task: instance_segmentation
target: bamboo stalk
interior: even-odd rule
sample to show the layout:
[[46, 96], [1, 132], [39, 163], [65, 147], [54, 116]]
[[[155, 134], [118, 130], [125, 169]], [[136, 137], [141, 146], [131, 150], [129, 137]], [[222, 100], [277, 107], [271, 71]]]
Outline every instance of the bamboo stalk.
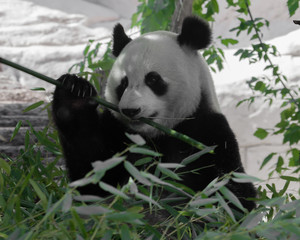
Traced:
[[[157, 123], [145, 118], [144, 118], [139, 119], [139, 120], [167, 134], [168, 135], [178, 139], [191, 145], [201, 150], [207, 147], [203, 144], [197, 141], [196, 140], [178, 132], [172, 129], [167, 128]], [[9, 66], [29, 74], [40, 79], [49, 83], [57, 86], [61, 86], [61, 83], [49, 77], [37, 72], [15, 63], [0, 57], [0, 63], [2, 63]], [[120, 112], [118, 107], [115, 105], [103, 99], [98, 97], [94, 97], [93, 99], [97, 102], [103, 106], [104, 106], [117, 112]]]

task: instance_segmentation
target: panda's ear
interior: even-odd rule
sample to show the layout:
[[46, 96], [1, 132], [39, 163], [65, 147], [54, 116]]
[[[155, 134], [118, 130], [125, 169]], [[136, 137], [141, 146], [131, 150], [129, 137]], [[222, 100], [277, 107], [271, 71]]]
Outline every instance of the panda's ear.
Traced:
[[178, 42], [181, 46], [184, 45], [189, 47], [194, 50], [197, 50], [205, 48], [211, 43], [211, 31], [209, 26], [208, 23], [201, 19], [197, 17], [193, 16], [189, 17], [186, 17], [183, 22], [181, 32], [178, 36], [177, 38]]
[[113, 47], [112, 52], [115, 57], [118, 57], [121, 52], [123, 49], [132, 39], [127, 36], [122, 25], [121, 24], [117, 24], [114, 28], [113, 33]]

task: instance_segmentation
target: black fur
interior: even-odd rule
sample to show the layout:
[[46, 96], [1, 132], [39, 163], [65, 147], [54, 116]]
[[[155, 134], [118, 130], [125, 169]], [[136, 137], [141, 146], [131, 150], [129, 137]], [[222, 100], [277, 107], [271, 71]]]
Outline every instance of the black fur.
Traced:
[[[79, 179], [92, 169], [91, 164], [94, 161], [107, 159], [126, 148], [130, 142], [125, 135], [126, 127], [113, 117], [111, 113], [107, 110], [100, 114], [94, 106], [90, 106], [87, 98], [77, 97], [78, 91], [71, 94], [69, 88], [61, 88], [57, 87], [54, 93], [53, 108], [53, 117], [58, 129], [61, 142], [66, 160], [67, 167], [71, 181]], [[191, 118], [193, 119], [184, 121], [174, 129], [190, 136], [209, 146], [214, 145], [218, 146], [215, 150], [215, 154], [206, 154], [202, 156], [196, 161], [181, 170], [190, 173], [185, 175], [183, 179], [184, 184], [196, 191], [201, 190], [210, 182], [214, 179], [232, 171], [244, 172], [241, 162], [237, 142], [225, 118], [222, 114], [211, 112], [207, 107], [205, 96], [202, 96], [202, 101], [196, 113]], [[153, 139], [146, 139], [147, 144], [163, 154], [162, 162], [174, 162], [179, 163], [185, 158], [198, 151], [200, 151], [174, 138], [164, 135]], [[229, 189], [239, 197], [243, 205], [249, 210], [255, 207], [254, 203], [245, 199], [256, 195], [253, 185], [249, 183], [240, 183], [230, 182], [228, 185]], [[123, 165], [120, 165], [108, 171], [102, 180], [114, 186], [121, 185], [127, 182], [129, 176]], [[91, 184], [80, 189], [82, 194], [96, 194], [102, 196], [108, 195], [96, 185]], [[67, 86], [80, 85], [84, 90], [91, 85], [86, 80], [86, 86], [80, 82], [83, 80], [73, 75], [67, 75]], [[128, 159], [133, 162], [137, 160], [137, 156], [129, 154]], [[200, 168], [195, 175], [190, 171]], [[77, 104], [78, 101], [86, 103]]]
[[179, 34], [177, 39], [180, 46], [184, 45], [189, 47], [194, 50], [197, 50], [205, 48], [210, 44], [211, 40], [211, 31], [209, 26], [208, 23], [203, 20], [196, 17], [188, 17], [184, 19], [181, 31], [181, 33]]
[[126, 75], [121, 81], [120, 85], [117, 87], [115, 91], [116, 91], [117, 97], [120, 102], [120, 100], [124, 92], [128, 86], [128, 79]]
[[157, 72], [149, 72], [145, 77], [145, 84], [158, 96], [162, 96], [166, 93], [168, 89], [168, 85], [167, 84]]
[[113, 33], [113, 47], [112, 52], [115, 57], [118, 57], [121, 52], [123, 49], [132, 39], [127, 36], [122, 25], [121, 24], [117, 24], [114, 28]]

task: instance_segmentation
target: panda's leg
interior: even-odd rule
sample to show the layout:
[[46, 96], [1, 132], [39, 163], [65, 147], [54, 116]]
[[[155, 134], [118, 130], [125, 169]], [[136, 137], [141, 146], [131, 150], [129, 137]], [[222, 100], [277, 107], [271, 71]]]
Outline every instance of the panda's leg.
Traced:
[[[53, 118], [58, 130], [66, 162], [67, 169], [71, 180], [72, 181], [82, 178], [92, 169], [91, 162], [98, 160], [105, 160], [113, 156], [121, 147], [121, 141], [122, 131], [120, 127], [114, 125], [118, 123], [112, 119], [111, 114], [99, 114], [97, 107], [97, 103], [90, 98], [97, 95], [96, 91], [92, 85], [87, 81], [74, 75], [65, 74], [57, 80], [62, 83], [62, 87], [58, 87], [55, 89], [52, 108], [53, 110]], [[116, 185], [122, 180], [111, 176], [125, 176], [119, 173], [124, 170], [118, 167], [108, 173], [107, 179], [109, 184]], [[81, 189], [81, 193], [90, 194], [105, 195], [96, 185], [90, 185]], [[114, 139], [114, 146], [111, 139], [120, 134], [120, 139]]]

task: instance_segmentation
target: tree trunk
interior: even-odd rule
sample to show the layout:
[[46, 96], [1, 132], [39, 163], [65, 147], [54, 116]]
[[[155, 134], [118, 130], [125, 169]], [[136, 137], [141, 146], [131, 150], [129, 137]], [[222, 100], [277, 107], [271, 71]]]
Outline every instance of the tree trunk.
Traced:
[[176, 33], [180, 33], [182, 24], [185, 17], [188, 16], [192, 15], [192, 12], [193, 0], [177, 0], [175, 10], [172, 18], [171, 31]]

